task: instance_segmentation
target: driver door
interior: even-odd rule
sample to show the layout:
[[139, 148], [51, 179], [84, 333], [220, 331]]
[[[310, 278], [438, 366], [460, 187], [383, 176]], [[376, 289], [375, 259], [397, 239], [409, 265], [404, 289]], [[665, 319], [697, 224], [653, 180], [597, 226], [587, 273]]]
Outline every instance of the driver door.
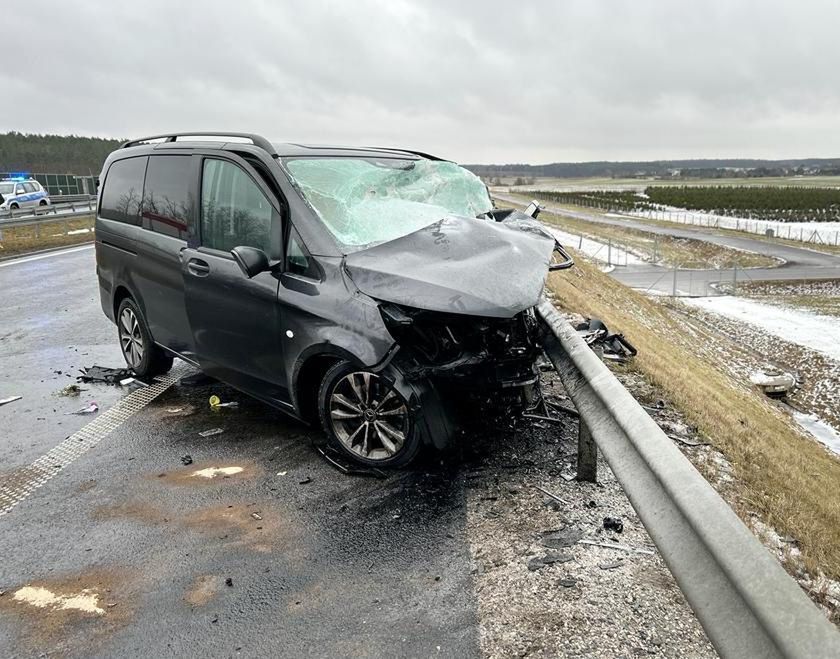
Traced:
[[205, 373], [264, 399], [284, 402], [288, 400], [283, 365], [278, 296], [279, 279], [274, 273], [263, 272], [250, 279], [242, 272], [230, 253], [231, 248], [244, 245], [260, 248], [272, 259], [281, 253], [282, 220], [276, 200], [253, 169], [241, 159], [231, 154], [204, 156], [201, 163], [200, 212], [197, 241], [193, 237], [189, 246], [181, 251], [181, 264], [187, 312], [199, 364]]

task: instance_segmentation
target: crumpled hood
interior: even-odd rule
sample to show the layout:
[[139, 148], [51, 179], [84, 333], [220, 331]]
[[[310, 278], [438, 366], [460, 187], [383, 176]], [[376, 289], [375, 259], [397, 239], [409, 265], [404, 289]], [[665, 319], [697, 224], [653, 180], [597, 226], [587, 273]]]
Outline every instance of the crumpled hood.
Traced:
[[553, 239], [541, 233], [482, 219], [449, 217], [403, 237], [345, 256], [346, 271], [359, 290], [373, 298], [419, 309], [479, 316], [507, 318], [538, 303], [554, 246]]

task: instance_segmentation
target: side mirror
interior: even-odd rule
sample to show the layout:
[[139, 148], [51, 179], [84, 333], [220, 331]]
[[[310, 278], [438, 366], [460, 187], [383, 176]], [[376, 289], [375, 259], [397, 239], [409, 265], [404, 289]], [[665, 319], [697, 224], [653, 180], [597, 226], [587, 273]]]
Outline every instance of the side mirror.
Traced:
[[260, 273], [271, 269], [268, 257], [265, 252], [257, 248], [246, 246], [237, 246], [231, 250], [232, 256], [246, 277], [251, 278]]

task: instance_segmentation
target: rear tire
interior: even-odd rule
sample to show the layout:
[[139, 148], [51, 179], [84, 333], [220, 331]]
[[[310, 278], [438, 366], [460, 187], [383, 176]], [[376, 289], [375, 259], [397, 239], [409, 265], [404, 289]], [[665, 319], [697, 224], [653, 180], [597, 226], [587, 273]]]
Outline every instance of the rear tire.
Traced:
[[394, 375], [387, 369], [375, 374], [344, 359], [329, 369], [322, 380], [318, 396], [318, 409], [321, 423], [331, 445], [345, 456], [363, 465], [387, 468], [405, 467], [416, 458], [422, 443], [415, 413], [394, 386]]
[[127, 365], [138, 377], [146, 378], [164, 374], [170, 370], [173, 364], [173, 357], [154, 343], [146, 321], [139, 307], [132, 298], [127, 297], [120, 303], [116, 317], [121, 350]]

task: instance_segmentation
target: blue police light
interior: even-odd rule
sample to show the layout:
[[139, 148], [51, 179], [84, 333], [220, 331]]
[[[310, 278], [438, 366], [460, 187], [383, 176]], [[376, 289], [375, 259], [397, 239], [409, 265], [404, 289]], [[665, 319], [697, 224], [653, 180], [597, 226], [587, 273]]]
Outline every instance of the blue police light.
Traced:
[[9, 176], [9, 180], [20, 181], [25, 181], [30, 179], [32, 177], [28, 173], [22, 172], [11, 172]]

